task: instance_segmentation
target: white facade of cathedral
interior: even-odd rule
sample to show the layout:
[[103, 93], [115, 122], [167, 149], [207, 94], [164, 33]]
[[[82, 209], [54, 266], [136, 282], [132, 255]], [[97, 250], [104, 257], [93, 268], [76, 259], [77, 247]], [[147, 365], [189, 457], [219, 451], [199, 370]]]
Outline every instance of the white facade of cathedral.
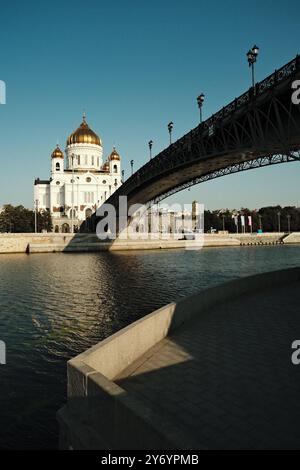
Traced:
[[44, 180], [36, 179], [34, 185], [34, 199], [37, 210], [49, 210], [52, 218], [53, 230], [57, 232], [69, 232], [78, 230], [81, 223], [101, 206], [122, 183], [121, 178], [121, 161], [120, 156], [114, 148], [107, 160], [103, 163], [103, 148], [101, 140], [96, 133], [92, 131], [86, 122], [85, 115], [83, 121], [77, 130], [68, 137], [65, 151], [66, 157], [57, 145], [51, 156], [51, 175], [50, 180]]

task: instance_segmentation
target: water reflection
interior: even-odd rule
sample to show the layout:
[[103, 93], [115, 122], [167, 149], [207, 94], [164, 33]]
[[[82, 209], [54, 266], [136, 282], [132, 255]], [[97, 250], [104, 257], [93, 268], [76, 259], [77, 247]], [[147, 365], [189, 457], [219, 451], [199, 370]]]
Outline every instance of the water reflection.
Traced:
[[77, 354], [131, 322], [167, 303], [229, 279], [283, 267], [300, 265], [300, 249], [296, 247], [264, 247], [205, 249], [198, 252], [184, 251], [125, 252], [117, 253], [81, 254], [0, 255], [0, 339], [7, 342], [7, 365], [0, 367], [0, 417], [1, 421], [0, 448], [52, 448], [57, 446], [57, 430], [55, 414], [65, 399], [66, 385], [66, 360]]

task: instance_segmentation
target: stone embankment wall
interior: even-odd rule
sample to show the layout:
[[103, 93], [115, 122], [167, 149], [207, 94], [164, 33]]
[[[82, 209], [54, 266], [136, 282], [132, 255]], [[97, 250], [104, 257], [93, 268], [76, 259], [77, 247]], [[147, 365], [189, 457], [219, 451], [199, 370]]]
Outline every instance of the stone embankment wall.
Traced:
[[37, 234], [29, 233], [2, 233], [0, 236], [0, 253], [23, 253], [30, 252], [30, 246], [40, 245], [44, 247], [46, 251], [51, 251], [51, 247], [58, 245], [67, 246], [73, 238], [72, 234], [39, 233]]
[[144, 240], [140, 239], [132, 240], [115, 240], [113, 243], [100, 241], [95, 234], [67, 234], [45, 233], [33, 234], [35, 233], [24, 233], [0, 234], [0, 253], [40, 253], [63, 252], [93, 252], [111, 250], [115, 251], [130, 250], [192, 248], [210, 247], [233, 246], [265, 245], [286, 244], [300, 243], [300, 232], [288, 234], [281, 233], [249, 234], [205, 234], [202, 241], [184, 240], [176, 239], [166, 240], [162, 239], [154, 240]]

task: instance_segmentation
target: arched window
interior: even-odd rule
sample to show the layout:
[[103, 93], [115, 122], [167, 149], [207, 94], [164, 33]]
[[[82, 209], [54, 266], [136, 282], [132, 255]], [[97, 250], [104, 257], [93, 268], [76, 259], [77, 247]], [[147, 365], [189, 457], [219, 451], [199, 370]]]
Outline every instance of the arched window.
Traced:
[[56, 171], [60, 171], [60, 164], [58, 161], [56, 164]]
[[88, 218], [92, 216], [92, 211], [89, 207], [87, 210], [86, 208], [85, 214], [86, 218]]
[[114, 173], [117, 173], [118, 172], [118, 168], [117, 165], [114, 165], [113, 168]]
[[68, 233], [70, 232], [70, 228], [69, 224], [65, 223], [62, 225], [62, 232], [64, 233]]

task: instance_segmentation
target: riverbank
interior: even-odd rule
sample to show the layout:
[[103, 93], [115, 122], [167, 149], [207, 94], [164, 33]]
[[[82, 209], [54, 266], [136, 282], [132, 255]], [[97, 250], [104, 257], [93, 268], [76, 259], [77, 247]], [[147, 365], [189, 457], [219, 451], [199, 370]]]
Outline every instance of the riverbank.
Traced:
[[228, 282], [167, 305], [147, 315], [87, 350], [68, 362], [68, 402], [58, 413], [61, 449], [124, 449], [262, 449], [267, 448], [298, 449], [300, 436], [299, 427], [300, 407], [297, 394], [300, 379], [290, 359], [291, 353], [290, 345], [300, 323], [298, 314], [300, 267], [266, 273]]
[[204, 234], [200, 240], [190, 240], [174, 239], [166, 240], [162, 239], [152, 240], [122, 240], [118, 239], [113, 242], [108, 242], [100, 241], [95, 234], [68, 234], [46, 233], [33, 234], [31, 233], [22, 233], [0, 234], [0, 254], [9, 253], [42, 253], [65, 252], [87, 252], [137, 250], [170, 249], [189, 249], [205, 247], [239, 246], [262, 245], [291, 244], [300, 244], [300, 232], [295, 232], [290, 234], [282, 233], [246, 234]]

